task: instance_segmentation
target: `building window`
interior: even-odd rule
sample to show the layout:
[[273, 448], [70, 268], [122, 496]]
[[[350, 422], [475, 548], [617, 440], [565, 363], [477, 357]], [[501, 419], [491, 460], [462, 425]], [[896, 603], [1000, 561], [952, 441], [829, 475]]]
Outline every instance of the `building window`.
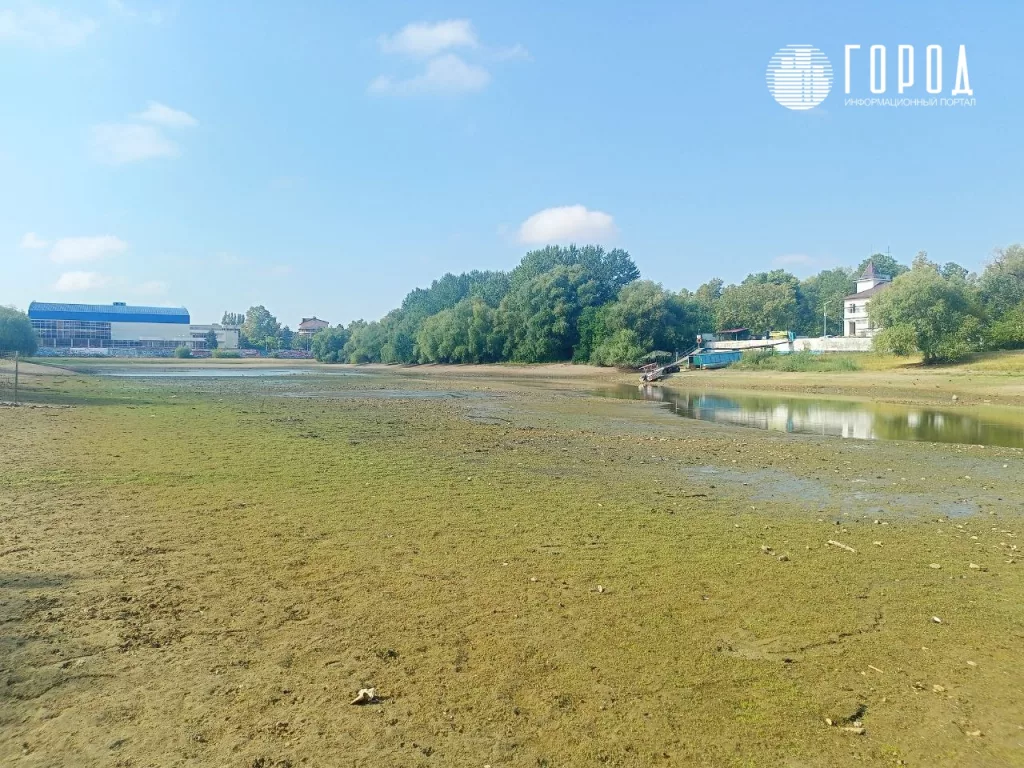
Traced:
[[849, 306], [849, 312], [852, 314], [856, 314], [857, 310], [857, 305], [852, 303]]

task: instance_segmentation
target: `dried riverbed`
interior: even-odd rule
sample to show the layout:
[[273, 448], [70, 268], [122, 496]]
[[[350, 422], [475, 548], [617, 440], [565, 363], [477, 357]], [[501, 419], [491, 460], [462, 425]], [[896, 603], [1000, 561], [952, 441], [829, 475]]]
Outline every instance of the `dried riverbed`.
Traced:
[[[1023, 452], [1018, 449], [784, 434], [677, 417], [652, 404], [594, 397], [594, 380], [544, 381], [420, 373], [395, 376], [116, 379], [74, 375], [27, 377], [30, 400], [73, 405], [57, 409], [0, 408], [0, 647], [5, 684], [0, 691], [0, 763], [7, 765], [621, 765], [1012, 765], [1024, 761], [1024, 707], [1018, 652], [1024, 641], [1024, 582], [1020, 560]], [[352, 707], [356, 691], [372, 685], [380, 701]]]

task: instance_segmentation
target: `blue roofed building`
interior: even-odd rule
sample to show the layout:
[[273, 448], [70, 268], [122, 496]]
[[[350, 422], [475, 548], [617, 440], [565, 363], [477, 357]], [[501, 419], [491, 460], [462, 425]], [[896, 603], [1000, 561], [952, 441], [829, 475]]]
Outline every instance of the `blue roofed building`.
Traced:
[[117, 354], [121, 352], [169, 352], [179, 346], [194, 347], [188, 310], [182, 307], [131, 306], [121, 302], [104, 305], [33, 302], [29, 305], [28, 316], [39, 338], [41, 351], [68, 350], [91, 350], [99, 354]]

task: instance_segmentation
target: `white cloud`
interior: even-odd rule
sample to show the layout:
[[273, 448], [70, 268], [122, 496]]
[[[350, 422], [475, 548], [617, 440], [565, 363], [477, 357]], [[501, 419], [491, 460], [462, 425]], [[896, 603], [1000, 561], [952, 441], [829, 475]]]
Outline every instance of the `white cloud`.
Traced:
[[486, 68], [455, 54], [454, 50], [472, 51], [476, 61], [497, 62], [530, 58], [529, 51], [521, 44], [496, 48], [482, 45], [469, 19], [452, 19], [435, 23], [417, 22], [407, 25], [393, 35], [379, 37], [380, 50], [388, 54], [397, 54], [428, 60], [425, 69], [417, 75], [404, 77], [382, 74], [370, 82], [368, 89], [371, 93], [413, 93], [417, 92], [456, 93], [478, 91], [489, 85], [492, 76]]
[[479, 43], [475, 32], [470, 21], [466, 19], [453, 19], [436, 23], [420, 22], [408, 24], [392, 36], [381, 36], [378, 41], [382, 51], [386, 53], [397, 53], [415, 56], [429, 57], [453, 47], [463, 47], [476, 48]]
[[49, 245], [48, 241], [42, 239], [33, 232], [26, 232], [20, 240], [19, 247], [23, 249], [35, 250], [44, 249]]
[[817, 262], [814, 258], [805, 254], [795, 253], [793, 254], [784, 254], [773, 259], [773, 265], [778, 266], [812, 266]]
[[98, 261], [108, 257], [122, 253], [127, 250], [128, 244], [116, 236], [108, 235], [93, 236], [62, 238], [55, 243], [50, 253], [50, 259], [56, 263], [76, 263]]
[[61, 274], [54, 286], [55, 290], [62, 292], [81, 292], [88, 291], [103, 287], [109, 283], [109, 278], [96, 272], [74, 271]]
[[85, 41], [96, 29], [98, 25], [94, 20], [87, 18], [72, 19], [58, 10], [27, 3], [16, 9], [0, 10], [0, 42], [9, 41], [43, 47], [74, 47]]
[[177, 110], [155, 101], [149, 101], [145, 111], [134, 115], [135, 119], [171, 127], [193, 127], [198, 125], [198, 120], [187, 112]]
[[491, 58], [497, 61], [522, 60], [531, 60], [531, 56], [527, 48], [521, 44], [517, 44], [496, 49], [490, 52]]
[[467, 63], [455, 54], [446, 54], [430, 61], [424, 73], [403, 80], [381, 75], [371, 82], [369, 88], [370, 92], [385, 93], [434, 92], [455, 93], [481, 90], [490, 82], [490, 75], [484, 68]]
[[590, 242], [602, 242], [613, 238], [617, 233], [612, 215], [599, 211], [592, 211], [581, 205], [548, 208], [532, 215], [523, 222], [519, 229], [519, 240], [524, 243], [559, 243], [585, 241]]
[[145, 22], [155, 25], [161, 24], [165, 19], [164, 13], [160, 10], [153, 10], [147, 13], [142, 12], [120, 0], [107, 0], [107, 8], [114, 14], [125, 19], [140, 19]]
[[93, 126], [93, 146], [96, 157], [102, 162], [114, 165], [119, 165], [152, 158], [174, 156], [178, 154], [178, 147], [159, 130], [152, 126], [127, 123], [110, 123]]

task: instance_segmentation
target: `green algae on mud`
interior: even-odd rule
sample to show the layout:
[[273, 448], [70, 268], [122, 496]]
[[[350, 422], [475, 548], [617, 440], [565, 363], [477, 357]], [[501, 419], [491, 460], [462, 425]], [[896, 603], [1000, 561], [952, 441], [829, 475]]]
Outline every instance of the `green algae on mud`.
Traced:
[[[550, 388], [479, 376], [455, 379], [436, 375], [392, 377], [313, 377], [235, 381], [113, 380], [74, 376], [29, 382], [33, 397], [77, 404], [70, 409], [0, 409], [0, 558], [6, 685], [0, 698], [0, 762], [238, 765], [265, 763], [420, 765], [885, 765], [1002, 765], [1020, 762], [1024, 712], [1018, 654], [1024, 634], [1024, 583], [1019, 558], [1021, 450], [783, 435], [675, 418], [648, 405], [590, 397], [585, 382], [566, 380]], [[382, 696], [379, 705], [350, 707], [355, 691], [373, 684]], [[948, 519], [949, 504], [973, 503], [973, 514]], [[473, 392], [474, 397], [422, 397], [438, 391]], [[409, 397], [379, 396], [404, 387]]]

